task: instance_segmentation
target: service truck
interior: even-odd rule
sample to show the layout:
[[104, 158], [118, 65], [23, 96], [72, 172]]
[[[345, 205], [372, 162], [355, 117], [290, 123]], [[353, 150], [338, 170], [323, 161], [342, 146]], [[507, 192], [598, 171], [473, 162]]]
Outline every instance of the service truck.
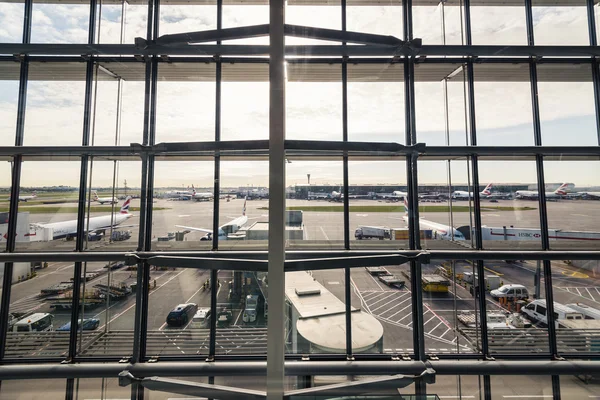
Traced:
[[355, 238], [359, 240], [375, 238], [381, 240], [387, 239], [391, 239], [391, 232], [390, 228], [383, 227], [369, 226], [359, 226], [355, 231]]
[[255, 322], [257, 317], [258, 299], [259, 297], [256, 295], [246, 295], [246, 302], [245, 309], [243, 315], [243, 322]]

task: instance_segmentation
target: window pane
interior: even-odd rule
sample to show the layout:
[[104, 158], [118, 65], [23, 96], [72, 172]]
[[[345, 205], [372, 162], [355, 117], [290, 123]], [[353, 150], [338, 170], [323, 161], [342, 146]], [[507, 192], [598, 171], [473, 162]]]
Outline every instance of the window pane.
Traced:
[[99, 29], [100, 39], [100, 43], [120, 43], [129, 44], [134, 43], [134, 38], [139, 37], [146, 38], [146, 29], [148, 5], [135, 5], [125, 2], [124, 5], [125, 22], [123, 39], [121, 39], [121, 26], [123, 18], [123, 6], [120, 4], [101, 4], [101, 21]]
[[15, 138], [17, 115], [18, 94], [19, 82], [19, 68], [12, 63], [0, 63], [0, 71], [4, 74], [8, 74], [12, 79], [0, 81], [0, 145], [5, 146], [11, 146], [15, 144]]
[[222, 92], [221, 117], [221, 140], [268, 140], [269, 87], [268, 78], [268, 64], [227, 64], [222, 65], [222, 73], [223, 81], [221, 87]]
[[88, 223], [88, 234], [84, 242], [84, 249], [92, 251], [132, 251], [137, 249], [138, 243], [140, 202], [141, 163], [133, 161], [120, 161], [114, 162], [95, 159], [88, 168], [88, 182], [91, 182], [91, 186], [88, 190], [89, 200], [89, 216], [87, 201], [85, 218]]
[[568, 375], [566, 376], [560, 376], [560, 386], [561, 398], [585, 398], [592, 399], [598, 397], [598, 386], [597, 379], [592, 377], [575, 375], [573, 376]]
[[[421, 232], [421, 245], [428, 248], [458, 248], [474, 246], [473, 241], [468, 234], [473, 223], [474, 206], [470, 201], [463, 204], [459, 204], [450, 201], [451, 188], [466, 190], [471, 186], [467, 183], [470, 177], [466, 161], [456, 160], [449, 165], [443, 161], [420, 161], [418, 166], [419, 180], [419, 225]], [[448, 181], [448, 176], [452, 177], [450, 183], [442, 183]], [[450, 167], [450, 174], [447, 172]]]
[[[341, 29], [341, 6], [293, 6], [287, 5], [285, 12], [285, 23], [288, 24], [323, 28], [334, 29]], [[286, 45], [315, 45], [338, 44], [340, 43], [313, 39], [309, 39], [293, 37], [286, 37]]]
[[207, 250], [212, 248], [212, 234], [207, 234], [213, 230], [213, 181], [214, 161], [160, 161], [155, 163], [155, 189], [156, 199], [153, 205], [152, 248], [156, 250], [191, 249], [203, 249]]
[[[586, 0], [575, 0], [570, 2], [569, 6], [540, 6], [541, 1], [533, 0], [533, 13], [535, 45], [589, 45]], [[567, 36], [559, 32], [568, 32]]]
[[[82, 145], [83, 129], [83, 119], [85, 95], [85, 75], [86, 67], [85, 63], [34, 63], [30, 64], [25, 121], [24, 145], [53, 146], [65, 145], [78, 146]], [[54, 129], [47, 129], [50, 125]]]
[[[533, 260], [510, 261], [506, 260], [484, 261], [484, 282], [486, 293], [489, 298], [486, 304], [487, 314], [488, 341], [491, 353], [503, 354], [507, 353], [520, 354], [533, 353], [537, 354], [549, 352], [548, 332], [545, 323], [536, 309], [545, 305], [546, 294], [543, 277], [543, 263]], [[520, 288], [521, 295], [513, 293]], [[509, 293], [512, 287], [513, 294]]]
[[33, 4], [31, 39], [31, 43], [88, 43], [89, 18], [90, 4], [45, 4], [36, 0]]
[[214, 141], [215, 123], [215, 64], [181, 63], [159, 63], [157, 98], [156, 142], [197, 141]]
[[216, 29], [216, 16], [217, 10], [215, 6], [201, 5], [176, 5], [166, 4], [160, 6], [160, 30], [159, 35], [163, 35], [188, 32]]
[[[83, 263], [82, 270], [81, 300], [78, 307], [79, 322], [76, 328], [78, 332], [77, 339], [77, 351], [80, 356], [93, 357], [109, 356], [116, 357], [122, 357], [132, 355], [133, 349], [133, 336], [135, 316], [136, 266], [126, 266], [122, 260], [114, 262], [93, 262]], [[69, 304], [67, 291], [67, 299], [56, 299], [53, 303], [56, 322], [60, 319], [64, 321], [56, 325], [57, 332], [69, 332], [72, 328], [70, 321], [71, 309]], [[158, 280], [156, 289], [165, 281], [159, 273], [151, 273], [151, 282]]]
[[390, 0], [385, 2], [381, 2], [378, 4], [386, 4], [379, 6], [347, 6], [347, 29], [350, 31], [363, 32], [382, 35], [390, 35], [402, 39], [403, 37], [403, 21], [401, 0]]
[[[265, 24], [269, 24], [269, 7], [265, 5], [259, 5], [229, 6], [225, 5], [223, 8], [223, 28], [229, 28]], [[268, 45], [269, 41], [268, 36], [244, 39], [228, 40], [226, 44], [257, 44]]]
[[359, 65], [348, 65], [348, 140], [353, 141], [380, 141], [405, 143], [404, 120], [404, 95], [403, 72], [402, 64], [363, 64]]
[[266, 272], [237, 271], [219, 271], [218, 278], [216, 342], [216, 355], [232, 355], [241, 354], [266, 356], [267, 348], [268, 291], [268, 276]]
[[0, 389], [0, 397], [4, 398], [36, 400], [51, 399], [64, 399], [65, 397], [66, 380], [62, 379], [51, 379], [37, 380], [15, 380], [5, 381]]
[[[479, 162], [480, 193], [483, 246], [487, 249], [541, 249], [541, 239], [540, 220], [537, 185], [536, 165], [534, 161], [489, 161], [485, 160]], [[458, 190], [455, 200], [461, 204], [466, 200], [466, 196]]]
[[[210, 276], [210, 272], [205, 270], [180, 268], [150, 267], [151, 281], [149, 296], [147, 353], [151, 358], [163, 355], [192, 356], [207, 355], [209, 348], [209, 329], [201, 323], [195, 324], [194, 319], [199, 309], [204, 310], [210, 307], [210, 290], [203, 285]], [[226, 296], [225, 291], [221, 294]]]
[[240, 248], [264, 249], [268, 247], [268, 200], [269, 193], [268, 182], [268, 162], [262, 161], [222, 161], [221, 166], [221, 194], [219, 222], [220, 226], [219, 249], [224, 250], [232, 250]]
[[[300, 234], [298, 228], [291, 226], [287, 227], [289, 239], [287, 246], [291, 248], [302, 246], [297, 248], [343, 248], [344, 229], [343, 214], [343, 204], [341, 192], [342, 174], [342, 165], [341, 161], [294, 161], [286, 164], [286, 185], [294, 187], [298, 195], [296, 199], [286, 199], [286, 206], [289, 220], [301, 219]], [[302, 236], [303, 238], [292, 240], [292, 235]], [[306, 185], [307, 179], [310, 183]]]
[[432, 145], [464, 145], [470, 142], [466, 129], [465, 92], [465, 84], [466, 76], [460, 64], [415, 64], [415, 98], [417, 141]]
[[50, 162], [34, 161], [25, 161], [22, 165], [19, 212], [23, 217], [23, 231], [27, 231], [29, 226], [29, 236], [22, 235], [22, 240], [17, 240], [16, 247], [18, 251], [72, 251], [75, 247], [74, 239], [77, 233], [78, 194], [81, 162], [73, 161]]
[[100, 146], [107, 145], [128, 145], [132, 143], [141, 143], [143, 135], [144, 95], [144, 65], [140, 63], [117, 63], [107, 62], [100, 65], [98, 72], [98, 81], [93, 83], [96, 90], [95, 99], [96, 103], [94, 109], [95, 115], [91, 122], [96, 124], [92, 130], [92, 137], [91, 144]]
[[531, 105], [531, 89], [529, 81], [529, 66], [525, 64], [512, 65], [500, 64], [488, 64], [474, 66], [477, 134], [477, 144], [482, 146], [507, 145], [513, 146], [518, 145], [534, 145], [533, 120]]
[[351, 161], [348, 166], [349, 172], [349, 202], [350, 206], [349, 223], [349, 235], [352, 248], [376, 249], [391, 248], [408, 248], [408, 226], [404, 218], [403, 200], [407, 193], [406, 183], [393, 183], [406, 181], [406, 164], [404, 160], [396, 162], [384, 161]]
[[544, 161], [544, 168], [546, 187], [546, 192], [550, 245], [552, 249], [566, 249], [571, 250], [582, 249], [598, 249], [600, 245], [600, 231], [598, 227], [598, 211], [600, 207], [597, 200], [600, 196], [600, 192], [596, 190], [600, 184], [600, 161]]
[[[556, 145], [577, 146], [598, 145], [598, 135], [595, 122], [595, 115], [592, 83], [590, 66], [584, 64], [578, 65], [542, 65], [538, 67], [540, 115], [541, 120], [542, 142], [545, 146]], [[578, 133], [575, 135], [566, 134], [574, 129]]]
[[0, 42], [9, 43], [18, 43], [22, 42], [22, 36], [24, 13], [24, 1], [16, 1], [11, 3], [5, 2], [0, 3], [0, 27]]
[[288, 63], [288, 82], [286, 86], [286, 138], [304, 140], [342, 140], [342, 98], [341, 65], [317, 65]]
[[524, 6], [517, 7], [497, 6], [472, 6], [471, 10], [472, 36], [474, 45], [481, 45], [486, 44], [490, 45], [501, 44], [526, 45], [527, 43], [525, 12]]

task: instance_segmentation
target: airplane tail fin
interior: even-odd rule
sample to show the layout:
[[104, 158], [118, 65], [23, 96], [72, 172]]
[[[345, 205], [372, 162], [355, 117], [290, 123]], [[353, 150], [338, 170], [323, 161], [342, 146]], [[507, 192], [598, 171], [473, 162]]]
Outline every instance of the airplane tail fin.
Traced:
[[246, 197], [243, 205], [242, 216], [246, 216], [246, 209], [247, 197]]
[[120, 213], [123, 214], [129, 214], [129, 209], [131, 200], [131, 196], [128, 196], [124, 202], [120, 209]]
[[563, 183], [554, 193], [558, 195], [567, 195], [566, 189], [568, 188], [568, 184], [567, 183]]
[[96, 201], [97, 201], [99, 197], [98, 196], [97, 191], [93, 190], [92, 192], [93, 200]]
[[405, 215], [408, 215], [409, 214], [409, 210], [408, 203], [406, 196], [405, 195], [403, 202], [405, 213]]
[[192, 193], [195, 197], [196, 194], [196, 191], [194, 186], [192, 183]]
[[491, 183], [490, 182], [482, 192], [485, 195], [490, 195], [492, 194], [492, 190], [493, 184]]

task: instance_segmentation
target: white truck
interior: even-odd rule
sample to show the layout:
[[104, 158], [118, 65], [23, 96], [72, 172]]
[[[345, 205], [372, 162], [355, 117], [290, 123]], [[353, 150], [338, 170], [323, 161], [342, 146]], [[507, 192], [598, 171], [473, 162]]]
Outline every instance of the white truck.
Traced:
[[247, 323], [255, 322], [257, 318], [257, 314], [258, 302], [259, 297], [256, 295], [247, 295], [246, 300], [245, 309], [243, 315], [243, 321]]
[[572, 304], [567, 304], [567, 308], [568, 307], [584, 315], [585, 319], [598, 320], [600, 320], [600, 310], [594, 308], [582, 303], [574, 303]]
[[375, 238], [381, 240], [387, 239], [391, 239], [391, 228], [372, 226], [359, 226], [355, 231], [355, 238], [359, 240]]

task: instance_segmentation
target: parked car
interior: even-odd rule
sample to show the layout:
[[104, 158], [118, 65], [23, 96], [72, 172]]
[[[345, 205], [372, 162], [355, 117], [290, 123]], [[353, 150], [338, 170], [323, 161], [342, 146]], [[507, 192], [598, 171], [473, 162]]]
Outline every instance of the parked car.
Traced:
[[517, 300], [521, 300], [528, 299], [529, 295], [527, 288], [525, 286], [518, 284], [506, 284], [497, 289], [490, 291], [491, 296], [495, 299], [506, 298], [513, 301]]
[[[87, 319], [83, 319], [83, 323], [82, 326], [83, 330], [94, 330], [98, 328], [100, 323], [99, 319], [93, 318], [85, 318]], [[69, 322], [56, 329], [56, 331], [70, 331], [71, 327], [71, 322]], [[78, 324], [82, 323], [82, 319], [78, 319]], [[78, 328], [76, 329], [79, 329], [79, 325]]]
[[170, 326], [178, 327], [185, 326], [188, 322], [192, 320], [198, 309], [197, 304], [194, 303], [178, 304], [168, 315], [166, 319], [166, 323]]
[[190, 328], [203, 328], [207, 325], [207, 321], [210, 317], [210, 312], [211, 312], [210, 308], [206, 307], [202, 307], [197, 309], [197, 311], [192, 320], [192, 323], [190, 324]]

